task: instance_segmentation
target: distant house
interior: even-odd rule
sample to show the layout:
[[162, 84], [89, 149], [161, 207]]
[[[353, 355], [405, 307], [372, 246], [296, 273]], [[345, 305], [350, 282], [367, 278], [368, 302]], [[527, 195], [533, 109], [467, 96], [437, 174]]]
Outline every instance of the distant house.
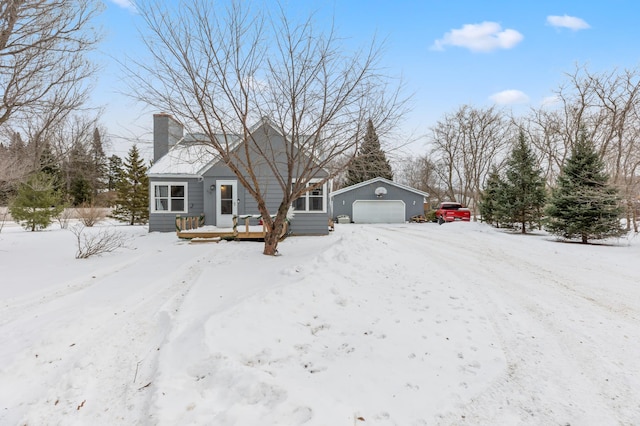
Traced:
[[[208, 145], [201, 135], [184, 135], [183, 127], [168, 114], [154, 114], [154, 163], [148, 172], [150, 184], [150, 208], [149, 231], [170, 232], [176, 229], [175, 220], [177, 215], [186, 216], [204, 216], [204, 224], [224, 228], [231, 228], [234, 216], [259, 214], [256, 201], [239, 183], [236, 176], [212, 147]], [[294, 201], [295, 215], [288, 227], [293, 235], [328, 235], [329, 202], [328, 195], [330, 185], [326, 183]], [[261, 181], [261, 188], [265, 188], [265, 197], [268, 209], [275, 213], [282, 199], [282, 189], [276, 182], [273, 170], [262, 162], [254, 158], [254, 172]], [[285, 148], [285, 136], [272, 125], [268, 119], [263, 119], [254, 126], [251, 133], [256, 145], [273, 149]], [[251, 155], [252, 150], [243, 151], [243, 144], [239, 142], [234, 148], [235, 156]], [[327, 171], [319, 170], [313, 178], [321, 179], [327, 176]], [[281, 171], [286, 175], [286, 169]]]
[[332, 214], [334, 218], [341, 216], [348, 216], [353, 223], [403, 223], [410, 220], [412, 216], [424, 214], [424, 203], [429, 194], [407, 186], [399, 184], [384, 178], [378, 177], [335, 191], [331, 195]]

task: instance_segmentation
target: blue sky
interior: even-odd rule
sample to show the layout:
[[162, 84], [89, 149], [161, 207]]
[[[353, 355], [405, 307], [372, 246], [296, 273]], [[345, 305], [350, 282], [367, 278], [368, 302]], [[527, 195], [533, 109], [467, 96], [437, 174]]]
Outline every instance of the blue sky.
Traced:
[[[582, 1], [542, 0], [426, 0], [421, 1], [343, 0], [290, 0], [284, 3], [287, 9], [302, 16], [314, 10], [318, 26], [330, 25], [332, 19], [338, 31], [354, 47], [366, 44], [374, 35], [387, 41], [383, 62], [392, 76], [402, 76], [408, 92], [413, 93], [412, 109], [402, 124], [403, 133], [419, 137], [409, 148], [413, 154], [426, 154], [426, 139], [422, 137], [437, 121], [464, 104], [482, 107], [496, 104], [519, 113], [541, 105], [578, 65], [586, 65], [592, 73], [640, 66], [640, 27], [637, 22], [640, 10], [640, 2], [633, 0]], [[120, 71], [113, 58], [144, 55], [137, 30], [141, 22], [128, 0], [107, 0], [105, 11], [101, 17], [105, 38], [99, 53], [103, 68], [96, 87], [94, 102], [105, 107], [103, 122], [108, 127], [116, 154], [125, 155], [133, 140], [139, 140], [139, 147], [150, 156], [152, 110], [145, 109], [118, 92], [126, 91], [119, 77]]]

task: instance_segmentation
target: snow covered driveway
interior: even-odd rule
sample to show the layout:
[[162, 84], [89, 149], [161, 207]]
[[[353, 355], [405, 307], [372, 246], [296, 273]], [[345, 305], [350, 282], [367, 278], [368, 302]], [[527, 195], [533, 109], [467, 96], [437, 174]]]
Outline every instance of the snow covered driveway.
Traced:
[[[457, 410], [442, 419], [442, 423], [497, 424], [575, 424], [583, 425], [638, 424], [640, 419], [640, 269], [636, 259], [637, 253], [620, 241], [620, 247], [587, 246], [551, 242], [551, 238], [501, 234], [488, 228], [461, 229], [443, 229], [443, 233], [422, 235], [429, 240], [429, 254], [436, 274], [464, 284], [471, 300], [481, 305], [497, 336], [506, 361], [504, 371], [477, 396], [459, 405]], [[407, 242], [414, 242], [419, 235], [409, 229], [403, 230], [394, 229], [392, 238], [407, 234]], [[448, 246], [456, 248], [451, 251], [441, 249]]]
[[611, 247], [557, 243], [546, 235], [511, 235], [474, 222], [449, 224], [339, 225], [329, 237], [291, 237], [280, 244], [281, 257], [262, 257], [260, 243], [187, 244], [168, 234], [147, 234], [143, 227], [117, 227], [131, 235], [130, 249], [86, 260], [74, 260], [73, 234], [61, 229], [32, 234], [9, 226], [0, 235], [0, 424], [317, 425], [525, 424], [640, 425], [640, 244], [636, 239], [613, 241]]

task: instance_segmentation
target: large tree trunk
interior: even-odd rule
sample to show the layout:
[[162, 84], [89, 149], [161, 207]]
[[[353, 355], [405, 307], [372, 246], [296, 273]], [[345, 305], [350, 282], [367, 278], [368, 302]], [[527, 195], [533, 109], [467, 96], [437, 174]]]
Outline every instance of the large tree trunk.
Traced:
[[265, 237], [265, 242], [263, 252], [264, 255], [269, 255], [274, 256], [278, 254], [277, 248], [279, 240], [279, 232], [278, 234], [275, 229], [266, 232]]
[[274, 256], [278, 254], [278, 249], [277, 251], [278, 244], [283, 234], [285, 223], [287, 219], [288, 208], [288, 204], [281, 204], [275, 217], [272, 219], [265, 205], [261, 203], [258, 207], [262, 215], [262, 219], [266, 229], [263, 254]]

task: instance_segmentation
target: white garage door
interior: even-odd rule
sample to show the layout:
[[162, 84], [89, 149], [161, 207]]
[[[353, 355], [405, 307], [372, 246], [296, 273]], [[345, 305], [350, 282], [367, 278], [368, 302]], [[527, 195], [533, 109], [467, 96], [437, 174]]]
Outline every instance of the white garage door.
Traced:
[[356, 200], [353, 204], [353, 219], [354, 223], [405, 223], [405, 205], [403, 201], [399, 200]]

